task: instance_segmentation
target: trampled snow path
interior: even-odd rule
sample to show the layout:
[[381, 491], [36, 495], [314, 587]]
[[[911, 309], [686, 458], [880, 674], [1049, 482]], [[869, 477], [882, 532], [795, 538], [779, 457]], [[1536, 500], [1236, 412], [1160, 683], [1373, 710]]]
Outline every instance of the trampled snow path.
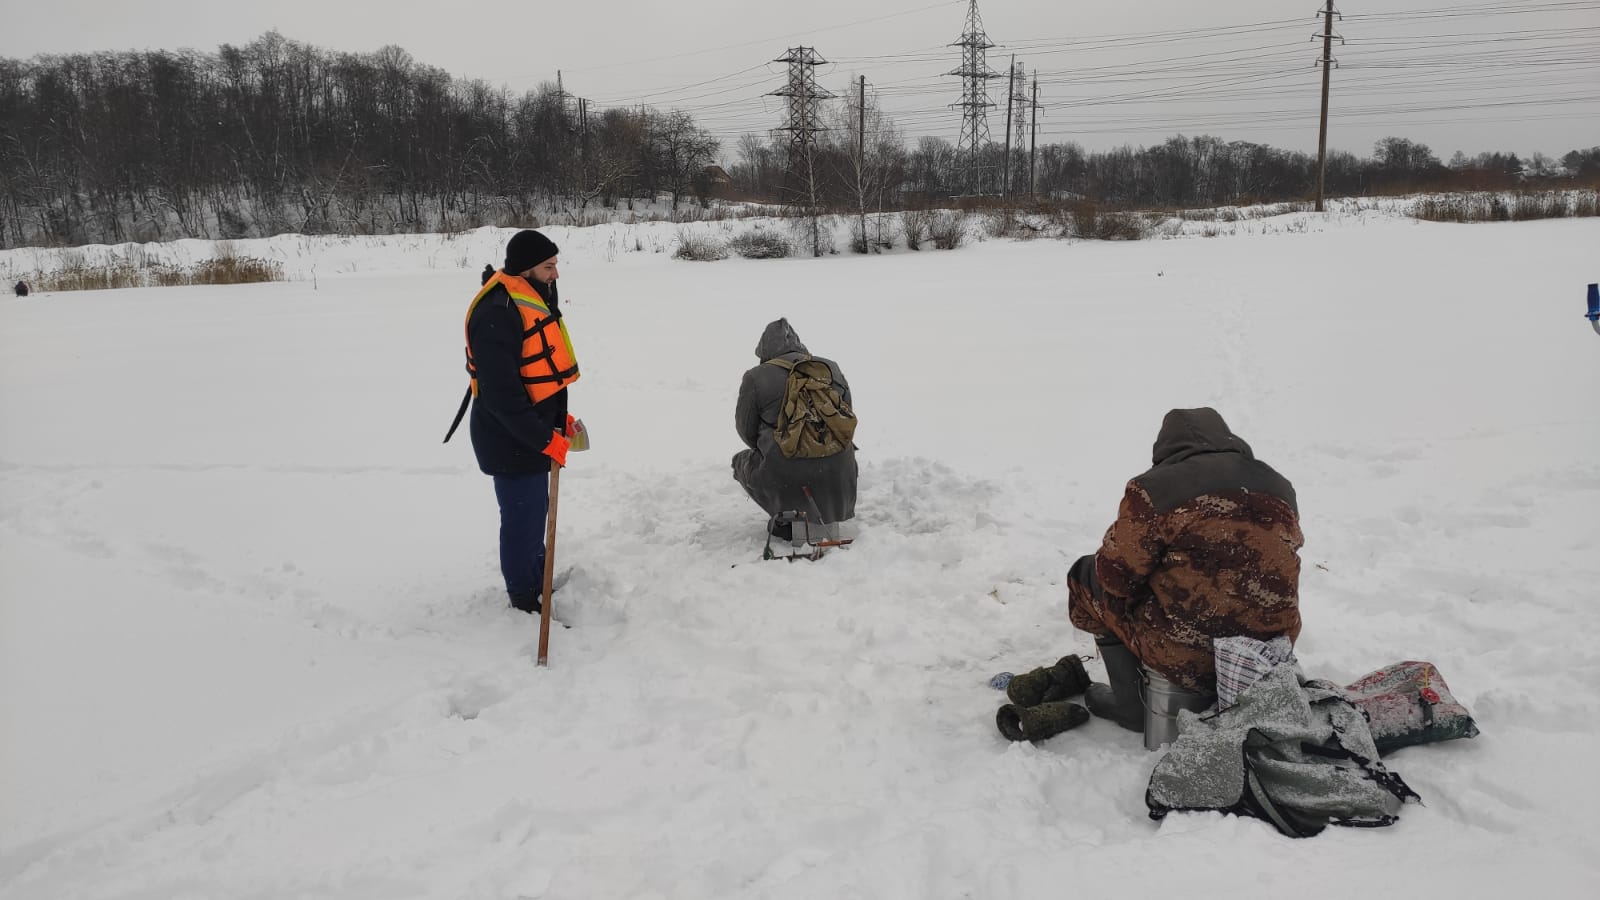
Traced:
[[[1600, 227], [1586, 221], [1447, 227], [1368, 217], [1298, 233], [1126, 244], [998, 243], [896, 257], [687, 264], [649, 253], [606, 255], [617, 234], [562, 231], [565, 301], [585, 372], [572, 401], [597, 440], [563, 477], [560, 556], [574, 567], [547, 670], [532, 666], [533, 623], [504, 608], [493, 563], [493, 495], [464, 444], [437, 444], [461, 391], [459, 317], [499, 232], [475, 234], [466, 269], [439, 267], [398, 238], [327, 241], [354, 273], [276, 285], [61, 294], [0, 303], [0, 897], [1035, 897], [1097, 892], [1344, 897], [1359, 889], [1427, 896], [1585, 896], [1600, 874], [1595, 829], [1600, 609], [1600, 416], [1588, 394], [1600, 373], [1600, 344], [1580, 315]], [[1073, 557], [1093, 549], [1167, 407], [1212, 404], [1299, 488], [1307, 535], [1300, 656], [1309, 672], [1345, 682], [1397, 658], [1433, 659], [1484, 729], [1478, 740], [1401, 751], [1391, 763], [1426, 800], [1393, 828], [1286, 841], [1258, 822], [1210, 816], [1143, 817], [1142, 790], [1153, 760], [1133, 737], [1099, 721], [1039, 745], [1009, 745], [995, 732], [989, 676], [1090, 649], [1066, 622], [1062, 578]], [[728, 478], [733, 393], [763, 323], [779, 314], [847, 369], [862, 413], [861, 540], [816, 564], [759, 564], [759, 515]]]

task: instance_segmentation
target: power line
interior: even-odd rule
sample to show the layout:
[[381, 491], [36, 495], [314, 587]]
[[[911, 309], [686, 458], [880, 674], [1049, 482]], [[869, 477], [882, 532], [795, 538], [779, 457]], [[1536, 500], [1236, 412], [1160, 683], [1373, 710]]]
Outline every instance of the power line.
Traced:
[[[1290, 62], [1304, 58], [1305, 19], [1295, 18], [1062, 38], [1034, 37], [1004, 45], [1043, 56], [1073, 54], [1075, 65], [1038, 69], [1036, 84], [1053, 92], [1056, 126], [1047, 135], [1108, 133], [1119, 127], [1131, 132], [1192, 126], [1243, 128], [1281, 127], [1309, 119], [1305, 112], [1274, 107], [1273, 102], [1308, 94], [1310, 73]], [[1594, 84], [1584, 76], [1597, 67], [1600, 26], [1506, 28], [1509, 17], [1600, 10], [1597, 0], [1564, 2], [1459, 4], [1416, 10], [1350, 15], [1346, 21], [1367, 23], [1341, 52], [1340, 104], [1330, 104], [1329, 119], [1340, 124], [1443, 112], [1482, 113], [1481, 121], [1512, 121], [1511, 107], [1553, 102], [1568, 107], [1592, 102], [1581, 90]], [[992, 104], [981, 84], [994, 75], [975, 54], [999, 46], [984, 33], [975, 0], [968, 0], [968, 27], [955, 45], [963, 53], [960, 68], [879, 82], [876, 92], [898, 129], [908, 136], [927, 136], [959, 125], [958, 147], [975, 186], [977, 150], [988, 143], [986, 111]], [[738, 95], [771, 85], [771, 74], [746, 79], [759, 65], [672, 88], [654, 88], [630, 100], [665, 100], [696, 115], [717, 136], [766, 130], [757, 118], [772, 114], [765, 99]], [[947, 48], [922, 48], [868, 57], [842, 57], [836, 62], [883, 68], [928, 67], [949, 59]], [[921, 105], [948, 93], [947, 76], [962, 76], [962, 100], [945, 110]], [[1095, 63], [1096, 57], [1140, 51], [1145, 58]], [[1210, 109], [1187, 113], [1166, 111], [1202, 100]], [[1473, 100], [1441, 102], [1470, 91]], [[1098, 109], [1118, 109], [1116, 116], [1096, 116]], [[1434, 20], [1448, 20], [1457, 27], [1438, 28]], [[1282, 36], [1280, 43], [1248, 39]], [[1325, 72], [1333, 66], [1318, 59]]]
[[915, 14], [943, 7], [956, 5], [964, 0], [947, 0], [943, 2], [840, 24], [809, 29], [799, 34], [789, 34], [762, 38], [658, 57], [573, 69], [567, 71], [595, 71], [645, 63], [678, 60], [709, 53], [758, 45], [785, 42], [822, 33]]

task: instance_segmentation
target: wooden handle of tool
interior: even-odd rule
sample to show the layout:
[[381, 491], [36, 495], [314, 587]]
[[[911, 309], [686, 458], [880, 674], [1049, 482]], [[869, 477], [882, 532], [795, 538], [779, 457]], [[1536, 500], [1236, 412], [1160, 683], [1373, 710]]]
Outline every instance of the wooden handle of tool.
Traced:
[[545, 544], [545, 553], [537, 662], [538, 666], [547, 666], [549, 635], [552, 608], [553, 580], [555, 568], [555, 561], [559, 483], [559, 473], [563, 467], [559, 463], [552, 461], [550, 474], [549, 503]]

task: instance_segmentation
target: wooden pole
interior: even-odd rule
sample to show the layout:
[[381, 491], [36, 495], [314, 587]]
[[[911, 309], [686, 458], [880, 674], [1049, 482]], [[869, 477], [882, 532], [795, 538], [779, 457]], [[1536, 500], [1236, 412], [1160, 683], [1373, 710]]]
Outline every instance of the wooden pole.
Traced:
[[1324, 212], [1324, 201], [1327, 125], [1331, 61], [1332, 18], [1334, 14], [1333, 0], [1327, 0], [1326, 8], [1323, 14], [1325, 18], [1323, 40], [1321, 103], [1318, 150], [1318, 166], [1315, 203], [1315, 211]]
[[859, 218], [862, 240], [862, 254], [870, 252], [870, 243], [868, 239], [865, 218], [865, 168], [864, 157], [865, 135], [865, 77], [861, 74], [859, 81], [858, 117], [857, 180], [856, 188], [858, 194]]
[[537, 666], [547, 666], [549, 635], [552, 608], [553, 580], [555, 568], [557, 521], [560, 464], [552, 461], [550, 476], [549, 505], [545, 545], [545, 559], [537, 661]]

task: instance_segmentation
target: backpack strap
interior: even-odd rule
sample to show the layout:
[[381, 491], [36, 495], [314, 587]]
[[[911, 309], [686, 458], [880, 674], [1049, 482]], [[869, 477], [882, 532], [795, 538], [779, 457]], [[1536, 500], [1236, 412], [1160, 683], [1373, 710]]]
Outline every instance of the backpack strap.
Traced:
[[447, 443], [456, 431], [464, 416], [468, 409], [472, 396], [472, 392], [471, 385], [469, 384], [453, 421], [445, 437], [443, 442]]
[[1247, 756], [1244, 767], [1245, 789], [1241, 804], [1247, 811], [1269, 821], [1280, 833], [1292, 838], [1301, 838], [1315, 836], [1325, 829], [1327, 823], [1325, 818], [1321, 821], [1278, 807], [1259, 781], [1253, 766]]
[[[782, 357], [777, 357], [764, 361], [764, 364], [770, 364], [783, 369], [792, 375], [799, 364], [819, 361], [813, 356], [806, 354], [802, 359], [791, 361]], [[832, 368], [828, 366], [826, 379], [823, 383], [833, 388]]]

